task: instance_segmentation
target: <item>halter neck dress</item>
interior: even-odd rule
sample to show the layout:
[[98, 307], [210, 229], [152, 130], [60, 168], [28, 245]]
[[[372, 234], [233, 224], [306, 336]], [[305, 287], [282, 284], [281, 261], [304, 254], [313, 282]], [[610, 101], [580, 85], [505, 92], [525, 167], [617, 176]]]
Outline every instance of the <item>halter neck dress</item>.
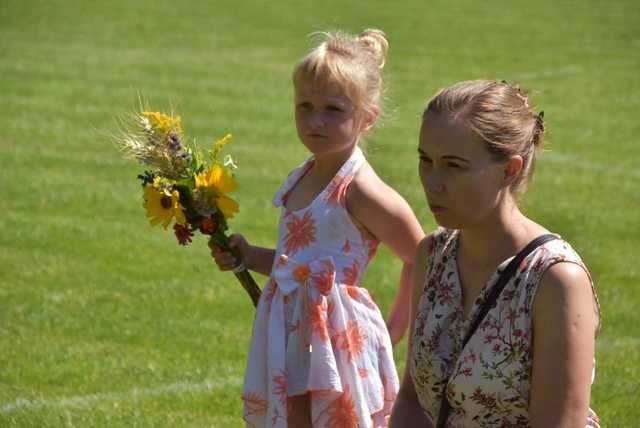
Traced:
[[264, 289], [257, 310], [243, 389], [244, 419], [249, 427], [287, 427], [287, 397], [309, 393], [313, 427], [386, 427], [399, 386], [390, 340], [383, 317], [367, 290], [359, 286], [363, 274], [377, 247], [377, 243], [365, 237], [352, 221], [345, 205], [345, 195], [350, 182], [366, 159], [358, 147], [339, 170], [324, 190], [304, 209], [292, 210], [285, 207], [289, 193], [314, 164], [313, 156], [292, 171], [273, 199], [274, 206], [281, 207], [278, 242], [271, 275]]
[[[532, 351], [532, 323], [533, 301], [542, 276], [554, 263], [567, 262], [579, 265], [588, 273], [581, 259], [568, 243], [560, 239], [547, 242], [536, 249], [524, 259], [499, 296], [496, 304], [488, 313], [465, 347], [461, 349], [461, 344], [471, 321], [480, 309], [489, 291], [511, 259], [505, 260], [494, 273], [474, 303], [468, 318], [464, 319], [462, 309], [462, 292], [456, 264], [459, 231], [440, 228], [428, 237], [431, 257], [418, 307], [412, 341], [411, 357], [412, 361], [411, 374], [418, 398], [424, 411], [433, 421], [437, 420], [446, 379], [446, 394], [451, 406], [446, 427], [507, 427], [528, 426], [528, 407], [533, 356]], [[600, 427], [597, 415], [590, 408], [585, 427]], [[594, 286], [591, 282], [595, 312], [599, 318], [599, 306]]]

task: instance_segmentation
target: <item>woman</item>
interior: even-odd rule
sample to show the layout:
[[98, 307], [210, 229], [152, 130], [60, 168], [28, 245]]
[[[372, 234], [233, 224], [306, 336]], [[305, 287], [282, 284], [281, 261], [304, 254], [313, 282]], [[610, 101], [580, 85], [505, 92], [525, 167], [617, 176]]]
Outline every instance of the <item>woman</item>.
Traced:
[[[543, 114], [534, 115], [524, 94], [506, 82], [470, 81], [459, 83], [438, 93], [429, 103], [423, 116], [419, 147], [421, 180], [429, 206], [440, 228], [420, 244], [414, 269], [410, 339], [406, 372], [392, 415], [392, 427], [435, 426], [437, 421], [448, 427], [487, 426], [577, 427], [598, 426], [597, 416], [589, 409], [590, 389], [594, 364], [595, 335], [599, 327], [599, 307], [591, 278], [580, 258], [567, 243], [558, 237], [536, 248], [523, 259], [496, 300], [463, 347], [464, 337], [510, 260], [533, 240], [551, 232], [524, 215], [518, 208], [517, 197], [524, 190], [533, 170], [536, 148], [542, 144], [544, 131]], [[444, 394], [450, 409], [441, 407]]]

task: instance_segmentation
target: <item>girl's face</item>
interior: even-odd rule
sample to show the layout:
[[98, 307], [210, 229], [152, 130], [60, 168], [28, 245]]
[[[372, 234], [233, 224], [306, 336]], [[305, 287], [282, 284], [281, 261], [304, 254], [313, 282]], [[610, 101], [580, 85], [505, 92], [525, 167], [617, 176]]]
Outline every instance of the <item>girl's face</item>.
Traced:
[[361, 134], [371, 128], [375, 120], [375, 115], [358, 110], [337, 85], [322, 85], [302, 84], [295, 90], [295, 117], [298, 136], [305, 146], [315, 155], [325, 155], [338, 153], [349, 150], [357, 143]]
[[481, 140], [470, 130], [459, 121], [445, 114], [429, 114], [422, 125], [420, 134], [419, 155], [419, 174], [429, 206], [438, 224], [444, 227], [455, 229], [465, 228], [480, 224], [495, 212], [508, 187], [505, 177], [505, 165], [495, 161]]

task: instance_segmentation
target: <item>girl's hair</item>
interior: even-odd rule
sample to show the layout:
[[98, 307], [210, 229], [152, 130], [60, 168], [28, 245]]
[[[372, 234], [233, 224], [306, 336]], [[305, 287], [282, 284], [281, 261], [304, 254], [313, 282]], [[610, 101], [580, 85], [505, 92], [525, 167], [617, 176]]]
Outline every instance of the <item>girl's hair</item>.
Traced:
[[384, 33], [380, 30], [374, 29], [367, 29], [357, 36], [353, 36], [341, 33], [320, 33], [325, 37], [325, 41], [308, 53], [296, 66], [293, 73], [293, 82], [297, 89], [303, 84], [321, 85], [338, 84], [345, 92], [350, 101], [358, 108], [370, 111], [375, 107], [379, 109], [383, 86], [382, 71], [389, 45]]
[[506, 161], [511, 155], [520, 155], [523, 159], [523, 168], [511, 187], [517, 192], [523, 192], [534, 170], [535, 158], [535, 148], [542, 145], [544, 132], [543, 111], [535, 115], [528, 103], [528, 98], [517, 86], [513, 86], [504, 81], [475, 80], [461, 82], [442, 90], [430, 100], [423, 114], [423, 121], [431, 114], [440, 114], [445, 113], [460, 121], [485, 142], [487, 148], [497, 161]]

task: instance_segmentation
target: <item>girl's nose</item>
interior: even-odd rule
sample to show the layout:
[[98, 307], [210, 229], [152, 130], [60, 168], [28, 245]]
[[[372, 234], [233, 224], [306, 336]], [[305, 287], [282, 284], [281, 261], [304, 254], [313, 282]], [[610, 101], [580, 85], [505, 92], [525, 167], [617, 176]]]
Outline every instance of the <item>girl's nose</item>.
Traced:
[[312, 127], [316, 128], [321, 127], [324, 125], [324, 119], [322, 116], [321, 112], [314, 112], [310, 113], [309, 118], [309, 123]]

